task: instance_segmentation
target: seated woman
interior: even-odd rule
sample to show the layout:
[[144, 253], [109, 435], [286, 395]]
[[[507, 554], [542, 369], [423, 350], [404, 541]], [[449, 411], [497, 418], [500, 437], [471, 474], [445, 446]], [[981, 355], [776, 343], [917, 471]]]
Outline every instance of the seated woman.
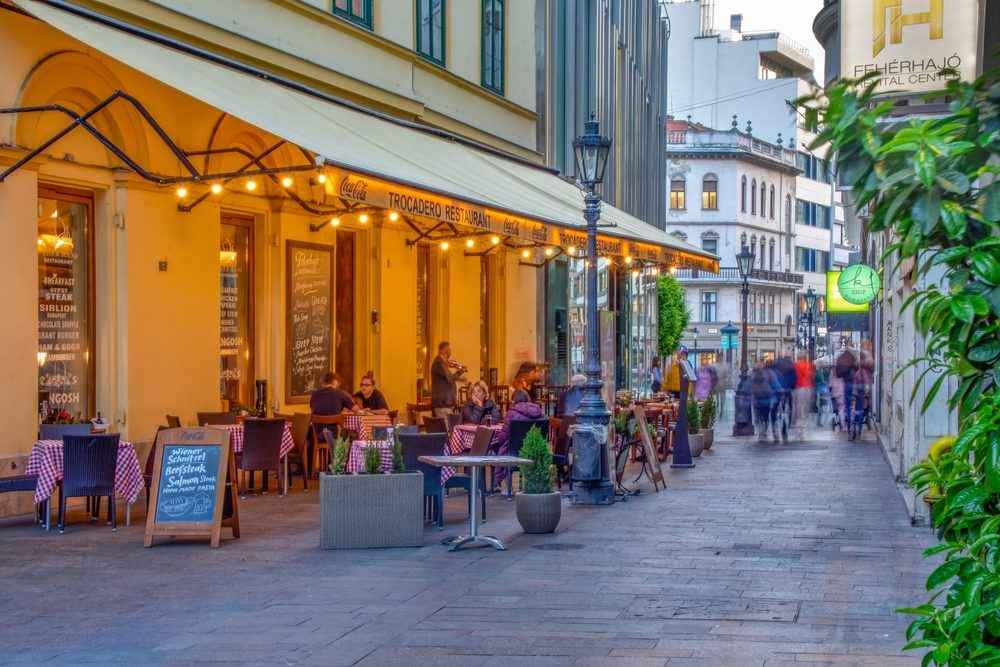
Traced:
[[[505, 415], [502, 427], [494, 439], [497, 454], [505, 456], [508, 452], [508, 443], [511, 427], [511, 422], [515, 420], [535, 420], [544, 418], [544, 414], [539, 406], [533, 402], [527, 391], [523, 390], [515, 390], [512, 396], [512, 404]], [[506, 469], [502, 467], [495, 467], [493, 471], [494, 480], [493, 488], [498, 490], [506, 475]]]
[[468, 399], [462, 408], [461, 413], [462, 423], [480, 425], [486, 423], [488, 418], [489, 423], [500, 423], [500, 413], [499, 409], [489, 394], [487, 386], [481, 379], [469, 385]]
[[373, 371], [369, 371], [362, 378], [360, 382], [360, 390], [353, 397], [356, 405], [367, 414], [388, 414], [389, 410], [385, 397], [379, 390], [375, 388], [375, 380]]

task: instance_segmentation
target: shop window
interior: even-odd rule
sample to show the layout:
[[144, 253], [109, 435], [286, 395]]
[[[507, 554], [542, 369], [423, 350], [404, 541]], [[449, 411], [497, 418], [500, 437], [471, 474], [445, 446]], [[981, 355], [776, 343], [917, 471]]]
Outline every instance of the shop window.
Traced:
[[89, 193], [40, 188], [38, 203], [39, 211], [37, 228], [38, 274], [38, 370], [39, 409], [51, 415], [64, 412], [71, 417], [91, 418], [96, 414], [93, 405], [95, 369], [94, 359], [93, 232], [93, 197]]
[[417, 52], [425, 58], [440, 65], [445, 66], [445, 0], [417, 0], [416, 10], [417, 14]]
[[505, 54], [504, 35], [505, 5], [504, 0], [483, 0], [482, 7], [482, 86], [502, 96], [504, 92], [504, 60]]
[[682, 177], [676, 177], [671, 180], [670, 197], [670, 209], [675, 210], [681, 210], [686, 208], [685, 202], [686, 188], [686, 180]]
[[235, 409], [237, 405], [253, 405], [253, 352], [253, 273], [252, 268], [253, 218], [224, 215], [220, 227], [220, 397], [229, 401], [230, 409]]
[[713, 174], [707, 174], [703, 179], [702, 208], [706, 210], [718, 210], [718, 178]]
[[373, 29], [373, 23], [372, 0], [334, 0], [333, 7], [333, 14], [339, 16], [359, 25], [366, 27], [370, 30]]

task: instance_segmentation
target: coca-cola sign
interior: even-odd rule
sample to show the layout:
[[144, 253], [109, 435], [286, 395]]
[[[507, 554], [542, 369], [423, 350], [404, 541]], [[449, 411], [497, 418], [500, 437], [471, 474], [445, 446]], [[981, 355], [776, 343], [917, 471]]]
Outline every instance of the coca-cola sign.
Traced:
[[339, 194], [343, 197], [358, 201], [367, 201], [368, 187], [367, 181], [359, 178], [354, 180], [349, 176], [345, 176], [341, 181], [339, 189]]

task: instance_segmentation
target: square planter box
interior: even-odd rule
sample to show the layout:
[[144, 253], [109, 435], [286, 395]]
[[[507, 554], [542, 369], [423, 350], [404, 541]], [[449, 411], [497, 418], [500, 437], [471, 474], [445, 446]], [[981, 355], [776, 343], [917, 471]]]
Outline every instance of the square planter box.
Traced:
[[417, 471], [399, 474], [382, 474], [334, 475], [324, 472], [320, 477], [320, 547], [325, 549], [387, 548], [392, 547], [423, 547], [423, 474]]

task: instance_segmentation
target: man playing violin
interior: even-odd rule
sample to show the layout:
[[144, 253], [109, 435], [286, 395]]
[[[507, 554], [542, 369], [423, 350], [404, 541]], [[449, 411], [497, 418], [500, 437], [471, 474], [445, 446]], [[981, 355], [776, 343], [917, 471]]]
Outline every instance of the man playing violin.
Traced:
[[451, 359], [451, 346], [449, 342], [443, 340], [438, 347], [438, 354], [432, 363], [431, 372], [431, 403], [435, 416], [442, 417], [454, 411], [457, 401], [457, 391], [456, 382], [467, 369], [461, 364]]

